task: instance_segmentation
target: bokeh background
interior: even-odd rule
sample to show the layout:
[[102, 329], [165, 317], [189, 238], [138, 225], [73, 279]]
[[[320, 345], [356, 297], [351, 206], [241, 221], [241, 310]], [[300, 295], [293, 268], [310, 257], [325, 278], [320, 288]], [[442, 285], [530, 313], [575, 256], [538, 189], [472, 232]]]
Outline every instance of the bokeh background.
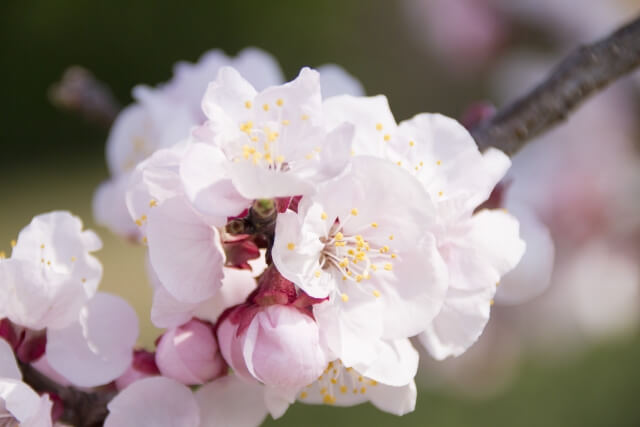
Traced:
[[[144, 271], [144, 249], [117, 238], [93, 222], [91, 208], [92, 191], [108, 176], [103, 153], [108, 130], [87, 122], [71, 113], [55, 109], [46, 97], [50, 87], [69, 65], [83, 65], [109, 85], [123, 106], [131, 101], [130, 88], [139, 83], [156, 84], [170, 79], [172, 65], [179, 60], [195, 61], [205, 51], [219, 47], [231, 55], [248, 46], [257, 46], [275, 55], [288, 79], [294, 77], [301, 67], [337, 62], [361, 81], [368, 94], [386, 93], [398, 121], [427, 110], [459, 118], [470, 104], [483, 98], [498, 104], [504, 102], [495, 92], [496, 65], [506, 51], [524, 48], [558, 59], [573, 45], [605, 33], [639, 12], [635, 1], [611, 0], [560, 1], [569, 10], [571, 25], [561, 19], [564, 8], [553, 9], [545, 0], [537, 6], [558, 19], [555, 30], [548, 22], [554, 20], [525, 6], [533, 1], [518, 0], [524, 7], [515, 11], [488, 0], [450, 0], [459, 3], [490, 4], [498, 19], [487, 24], [497, 32], [492, 35], [481, 28], [471, 40], [487, 42], [476, 45], [467, 40], [448, 44], [458, 36], [446, 31], [474, 29], [484, 15], [451, 12], [441, 0], [195, 1], [186, 3], [151, 1], [84, 2], [69, 0], [0, 1], [0, 249], [9, 250], [9, 243], [35, 214], [62, 208], [79, 215], [103, 237], [104, 249], [98, 254], [106, 269], [102, 289], [123, 295], [137, 307], [143, 328], [140, 344], [150, 346], [158, 333], [148, 321], [151, 294]], [[464, 386], [448, 387], [446, 381], [431, 381], [434, 363], [424, 367], [416, 412], [400, 418], [389, 416], [368, 405], [348, 409], [294, 405], [281, 421], [266, 420], [265, 425], [300, 426], [394, 425], [403, 426], [640, 426], [640, 335], [635, 328], [626, 327], [578, 350], [545, 357], [533, 350], [525, 352], [510, 369], [510, 380], [490, 393], [464, 393]], [[490, 376], [497, 367], [475, 363], [476, 374]], [[631, 84], [630, 102], [637, 103], [637, 85]], [[585, 14], [581, 9], [593, 9], [595, 16]], [[527, 85], [514, 89], [525, 93]]]

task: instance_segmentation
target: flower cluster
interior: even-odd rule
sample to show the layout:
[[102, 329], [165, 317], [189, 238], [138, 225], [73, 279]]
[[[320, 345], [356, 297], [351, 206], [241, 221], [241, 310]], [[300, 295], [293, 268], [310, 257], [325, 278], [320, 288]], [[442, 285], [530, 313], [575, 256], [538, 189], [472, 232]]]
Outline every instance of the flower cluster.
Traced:
[[[102, 269], [90, 253], [100, 247], [99, 240], [69, 214], [58, 212], [38, 217], [20, 235], [10, 258], [0, 263], [0, 314], [20, 337], [13, 345], [19, 358], [22, 346], [46, 340], [46, 349], [24, 363], [46, 357], [41, 371], [58, 374], [58, 380], [86, 388], [107, 384], [121, 392], [108, 404], [107, 426], [172, 425], [258, 425], [267, 414], [280, 417], [294, 401], [349, 406], [369, 401], [385, 412], [401, 415], [415, 409], [418, 354], [410, 339], [414, 337], [437, 359], [460, 355], [477, 340], [487, 323], [496, 287], [502, 276], [517, 264], [524, 251], [517, 221], [504, 210], [479, 209], [510, 165], [508, 157], [494, 149], [481, 154], [467, 131], [455, 120], [436, 114], [421, 114], [397, 124], [384, 96], [363, 97], [358, 83], [335, 66], [318, 71], [304, 67], [295, 79], [282, 85], [278, 68], [265, 53], [248, 49], [232, 60], [216, 51], [205, 56], [199, 65], [180, 64], [172, 81], [158, 88], [137, 88], [136, 104], [124, 110], [114, 125], [107, 149], [112, 178], [98, 189], [94, 205], [98, 221], [148, 247], [148, 267], [154, 290], [151, 321], [165, 330], [154, 352], [132, 349], [138, 332], [131, 310], [115, 297], [95, 292]], [[92, 361], [104, 367], [83, 368]]]

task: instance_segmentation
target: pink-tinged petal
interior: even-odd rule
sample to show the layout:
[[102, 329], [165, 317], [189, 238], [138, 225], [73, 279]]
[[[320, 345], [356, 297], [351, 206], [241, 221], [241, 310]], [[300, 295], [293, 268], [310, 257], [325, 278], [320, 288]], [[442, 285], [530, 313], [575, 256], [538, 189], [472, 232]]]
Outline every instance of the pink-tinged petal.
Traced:
[[326, 64], [317, 68], [317, 70], [320, 74], [320, 81], [323, 99], [339, 95], [364, 96], [365, 92], [363, 86], [355, 77], [350, 74], [343, 68], [335, 64]]
[[109, 414], [105, 421], [105, 427], [136, 427], [143, 426], [166, 427], [200, 427], [199, 407], [190, 389], [174, 380], [162, 377], [152, 377], [135, 382], [121, 392], [108, 404]]
[[209, 225], [193, 211], [184, 198], [176, 197], [165, 202], [150, 211], [147, 231], [150, 259], [154, 270], [167, 291], [175, 298], [181, 301], [193, 303], [202, 301], [213, 296], [220, 288], [223, 275], [224, 254], [217, 229]]
[[525, 206], [511, 203], [509, 207], [509, 212], [516, 216], [520, 225], [520, 235], [526, 244], [526, 250], [521, 260], [515, 268], [502, 277], [495, 296], [496, 302], [500, 304], [518, 304], [531, 299], [543, 293], [550, 284], [555, 255], [555, 247], [549, 230], [540, 220], [532, 209]]
[[231, 164], [230, 173], [234, 185], [242, 196], [248, 199], [269, 198], [283, 197], [296, 195], [311, 194], [314, 190], [314, 185], [306, 179], [298, 174], [290, 173], [267, 169], [253, 164], [249, 160]]
[[11, 347], [5, 339], [0, 339], [0, 378], [5, 378], [10, 379], [21, 380], [22, 376], [20, 371], [16, 362], [15, 356]]
[[154, 325], [159, 328], [170, 328], [185, 323], [193, 317], [193, 313], [200, 303], [193, 303], [183, 302], [174, 298], [161, 284], [154, 289], [151, 311], [151, 320]]
[[108, 228], [113, 232], [121, 236], [129, 237], [136, 240], [140, 233], [139, 229], [130, 215], [126, 203], [126, 194], [130, 177], [130, 173], [123, 173], [117, 177], [103, 182], [94, 193], [92, 206], [94, 218], [97, 223]]
[[216, 427], [220, 426], [251, 427], [260, 425], [267, 415], [267, 411], [264, 401], [264, 387], [256, 383], [247, 383], [230, 374], [220, 378], [205, 385], [196, 391], [195, 396], [199, 406], [202, 422], [200, 427]]
[[227, 159], [223, 152], [217, 147], [202, 143], [196, 143], [191, 145], [185, 154], [180, 167], [180, 175], [187, 196], [197, 210], [208, 216], [225, 218], [236, 215], [250, 206], [251, 201], [241, 196], [233, 185], [227, 170]]
[[326, 99], [323, 105], [323, 110], [326, 121], [331, 128], [345, 122], [355, 125], [356, 131], [353, 143], [353, 151], [355, 155], [366, 155], [381, 158], [385, 157], [388, 143], [387, 139], [395, 133], [397, 126], [385, 96], [381, 95], [370, 97], [360, 97], [344, 95]]
[[73, 384], [63, 376], [53, 369], [48, 361], [46, 354], [45, 354], [36, 361], [31, 363], [31, 366], [38, 370], [38, 371], [46, 376], [60, 385], [65, 386], [69, 386]]
[[372, 363], [353, 366], [359, 373], [366, 377], [386, 385], [400, 387], [413, 383], [413, 381], [418, 369], [419, 354], [408, 339], [403, 339], [394, 341], [378, 341], [376, 352], [377, 357]]
[[51, 367], [74, 384], [83, 387], [91, 387], [108, 383], [122, 374], [130, 364], [132, 359], [132, 351], [138, 336], [138, 321], [136, 313], [128, 303], [119, 297], [104, 293], [98, 293], [81, 311], [77, 321], [66, 328], [57, 330], [48, 330], [46, 354]]
[[212, 325], [193, 318], [188, 322], [178, 327], [167, 330], [162, 336], [157, 344], [156, 357], [156, 363], [162, 375], [176, 380], [186, 385], [201, 385], [222, 375], [228, 369], [218, 350], [218, 347]]
[[52, 425], [51, 412], [52, 404], [47, 395], [41, 397], [27, 385], [17, 380], [1, 378], [0, 381], [0, 405], [14, 418], [18, 421], [20, 426], [29, 427], [49, 427]]

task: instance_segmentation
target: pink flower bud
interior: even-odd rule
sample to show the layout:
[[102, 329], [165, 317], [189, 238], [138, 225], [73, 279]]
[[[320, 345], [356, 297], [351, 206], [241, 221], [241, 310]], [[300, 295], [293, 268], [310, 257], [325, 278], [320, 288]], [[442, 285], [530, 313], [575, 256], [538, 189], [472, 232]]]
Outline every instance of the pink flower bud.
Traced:
[[156, 353], [156, 362], [161, 374], [187, 385], [193, 385], [202, 384], [223, 375], [226, 371], [227, 367], [219, 352], [215, 336], [211, 325], [197, 319], [193, 319], [178, 327], [169, 329], [159, 340]]
[[132, 363], [122, 375], [114, 381], [118, 390], [122, 390], [132, 383], [141, 379], [153, 376], [159, 375], [160, 373], [155, 361], [155, 354], [145, 350], [135, 350]]
[[298, 390], [316, 380], [322, 373], [328, 362], [327, 354], [320, 343], [318, 326], [312, 317], [296, 307], [288, 305], [271, 305], [262, 307], [252, 306], [239, 306], [230, 312], [222, 321], [218, 329], [218, 337], [222, 354], [225, 359], [238, 375], [247, 379], [256, 379], [267, 385], [283, 390]]

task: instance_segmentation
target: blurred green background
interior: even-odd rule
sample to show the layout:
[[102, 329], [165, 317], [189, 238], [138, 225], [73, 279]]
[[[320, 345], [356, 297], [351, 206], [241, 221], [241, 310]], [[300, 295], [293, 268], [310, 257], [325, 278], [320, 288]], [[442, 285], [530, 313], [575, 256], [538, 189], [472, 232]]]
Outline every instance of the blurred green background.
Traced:
[[[341, 65], [361, 80], [368, 94], [386, 93], [398, 120], [422, 111], [441, 112], [456, 118], [470, 102], [487, 96], [484, 75], [476, 72], [462, 80], [453, 78], [414, 42], [398, 2], [385, 0], [339, 1], [210, 1], [175, 2], [114, 0], [107, 2], [60, 0], [5, 1], [0, 2], [0, 67], [1, 71], [0, 136], [0, 249], [9, 250], [9, 242], [34, 214], [64, 208], [81, 216], [89, 227], [94, 227], [90, 208], [93, 190], [107, 175], [104, 154], [106, 131], [85, 122], [74, 115], [56, 110], [47, 100], [47, 90], [69, 65], [83, 65], [111, 87], [122, 104], [130, 103], [130, 90], [137, 83], [157, 84], [170, 78], [172, 65], [179, 60], [195, 61], [207, 49], [221, 48], [231, 55], [249, 45], [263, 48], [278, 59], [287, 77], [294, 77], [301, 66], [333, 62]], [[640, 335], [612, 340], [584, 354], [575, 354], [548, 362], [529, 357], [520, 365], [514, 383], [492, 398], [467, 400], [445, 390], [420, 391], [416, 412], [401, 418], [385, 415], [368, 405], [346, 409], [295, 405], [277, 425], [286, 425], [513, 426], [640, 426], [640, 409], [637, 402], [640, 391]], [[105, 248], [98, 254], [106, 269], [102, 289], [123, 295], [137, 307], [143, 327], [140, 344], [151, 345], [157, 333], [148, 320], [151, 293], [144, 274], [144, 250], [119, 239], [99, 227]]]

